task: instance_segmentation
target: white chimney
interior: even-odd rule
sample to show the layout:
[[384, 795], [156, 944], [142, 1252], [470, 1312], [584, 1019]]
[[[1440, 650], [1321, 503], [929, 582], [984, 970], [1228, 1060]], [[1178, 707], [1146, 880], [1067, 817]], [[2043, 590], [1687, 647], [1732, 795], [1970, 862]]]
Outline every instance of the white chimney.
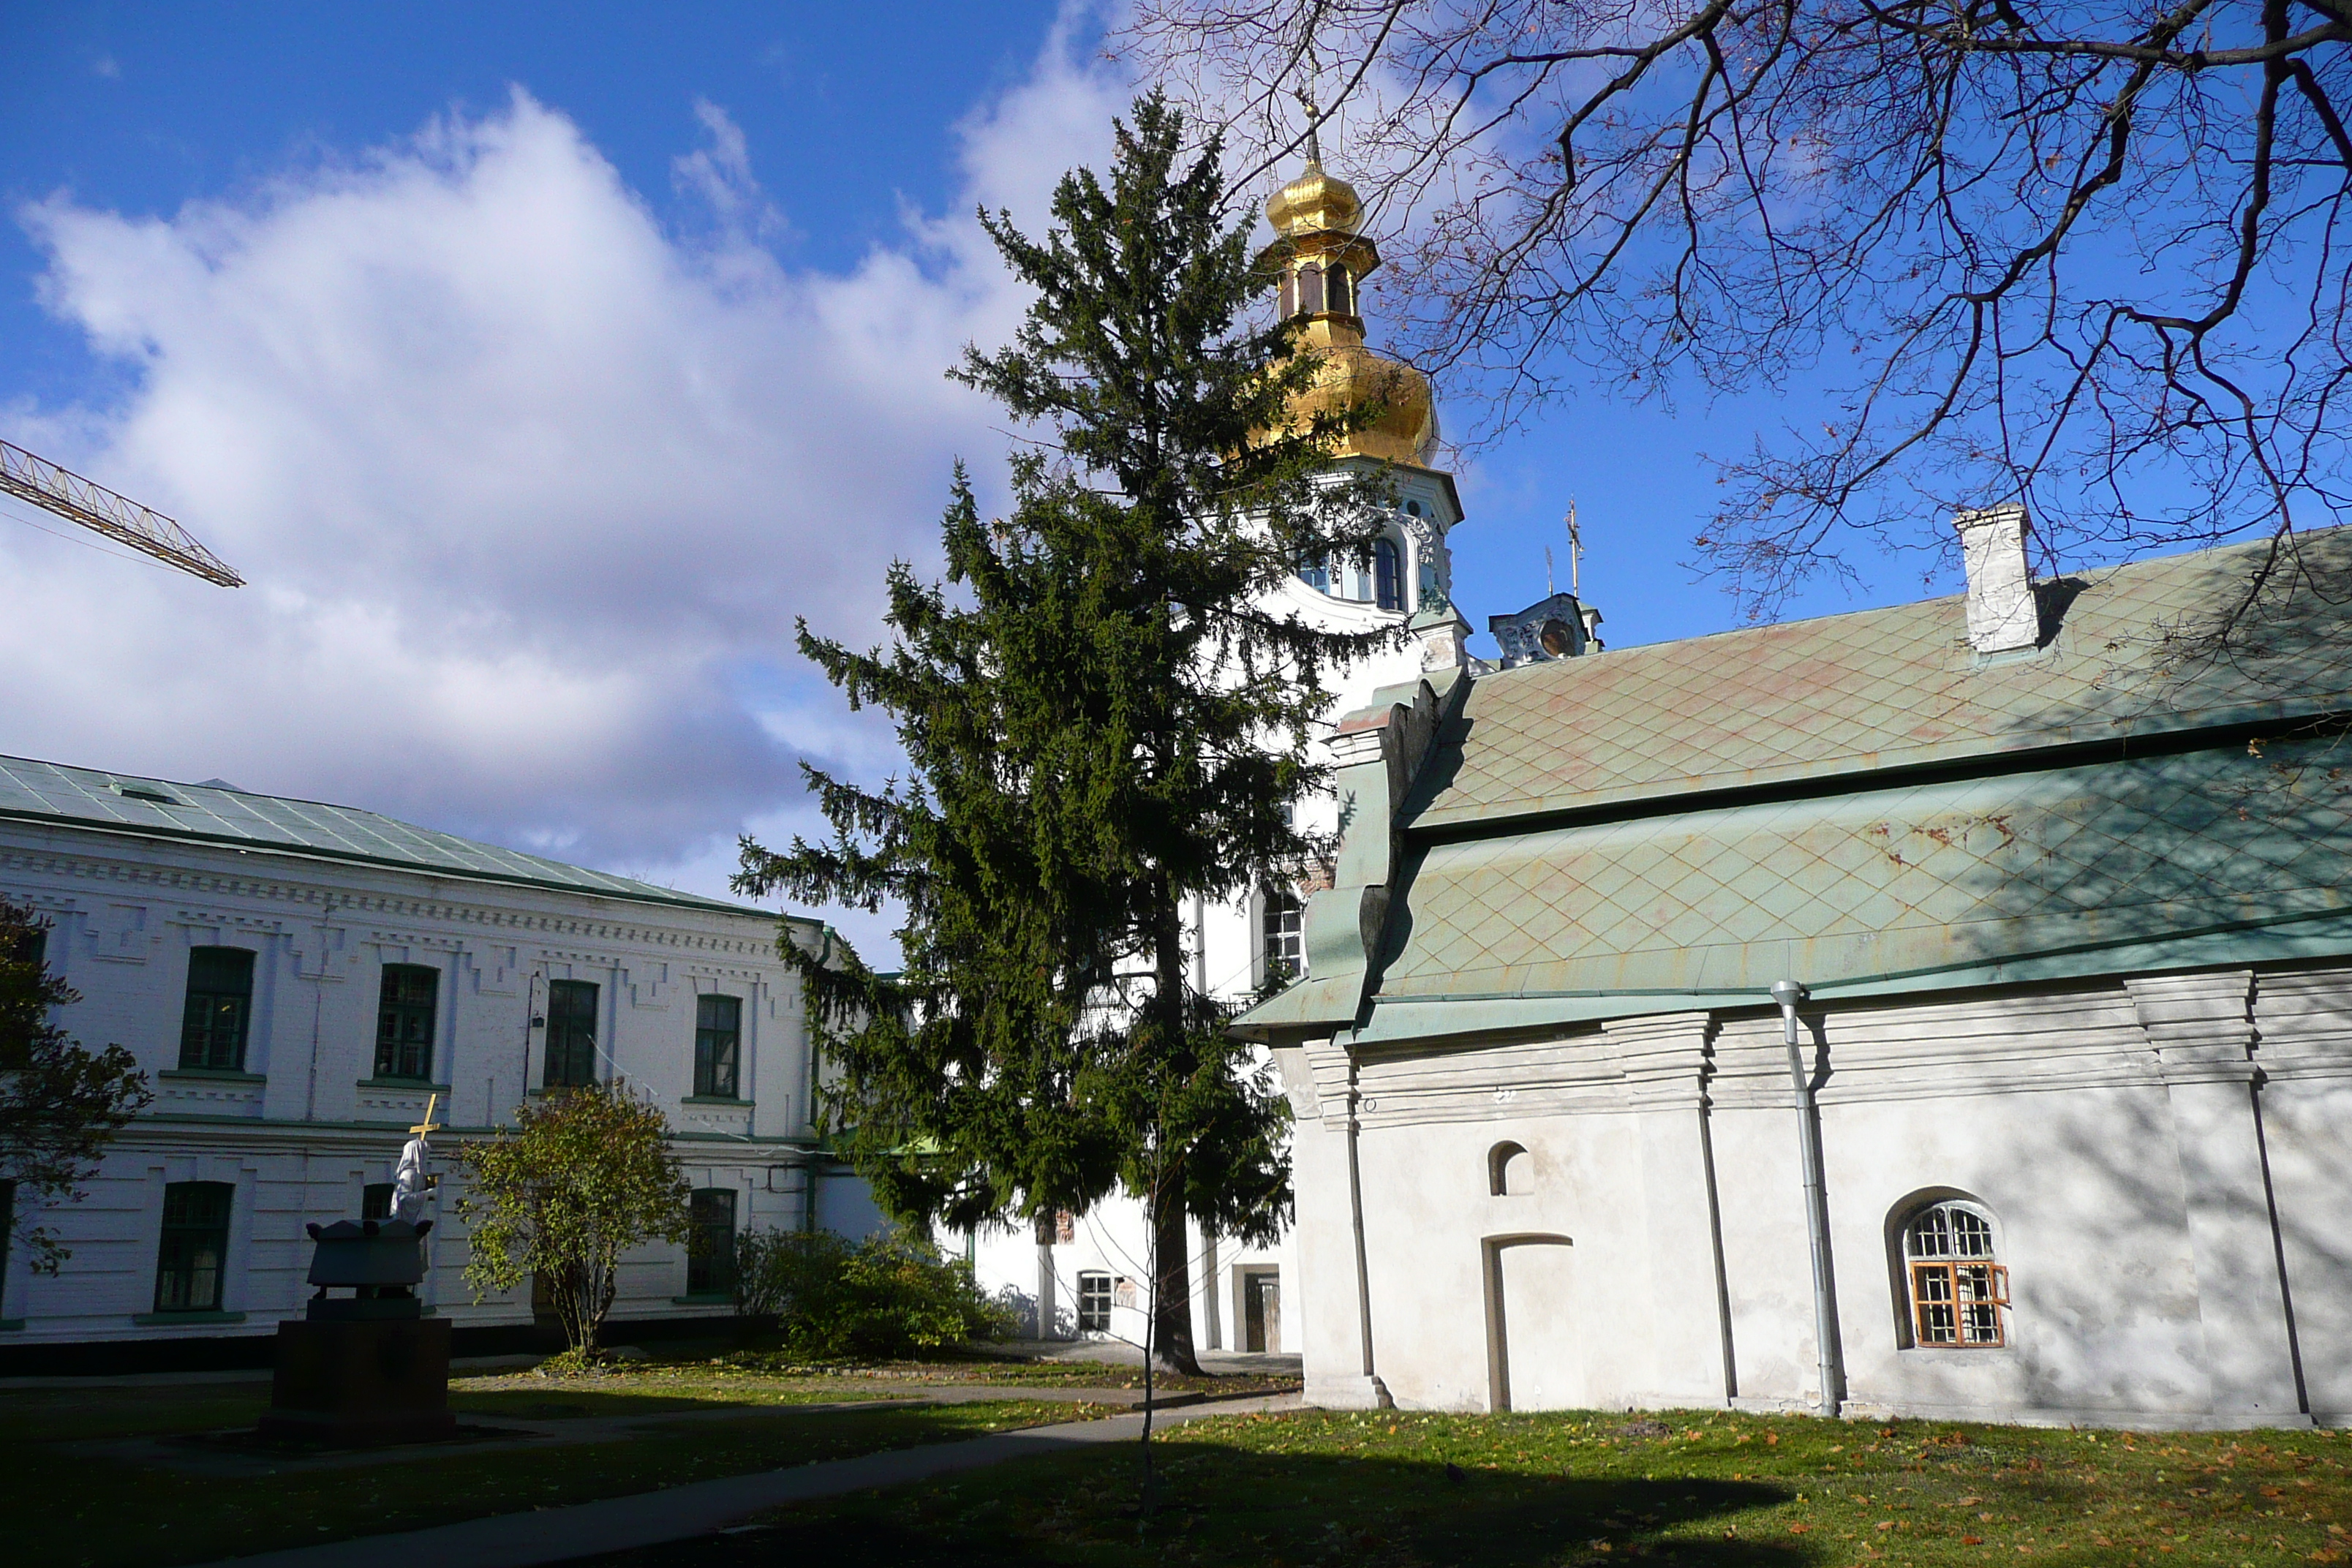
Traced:
[[2012, 503], [1957, 513], [1953, 524], [1960, 538], [1967, 576], [1967, 624], [1969, 644], [1980, 655], [2031, 649], [2041, 642], [2040, 616], [2024, 543], [2031, 524], [2024, 505]]

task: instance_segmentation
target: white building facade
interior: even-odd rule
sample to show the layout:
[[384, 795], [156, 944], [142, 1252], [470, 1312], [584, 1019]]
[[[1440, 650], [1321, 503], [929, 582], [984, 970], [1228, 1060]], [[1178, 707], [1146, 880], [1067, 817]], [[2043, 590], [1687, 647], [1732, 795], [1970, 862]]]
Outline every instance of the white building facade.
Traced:
[[[2019, 508], [1961, 516], [1971, 591], [1958, 597], [1499, 670], [1444, 669], [1391, 689], [1343, 722], [1333, 745], [1352, 813], [1332, 887], [1308, 903], [1308, 976], [1238, 1021], [1280, 1059], [1295, 1106], [1307, 1396], [1327, 1405], [1468, 1410], [1683, 1406], [2185, 1428], [2352, 1424], [2352, 779], [2344, 752], [2352, 702], [2352, 529], [2297, 536], [2297, 596], [2256, 585], [2267, 546], [2210, 551], [2034, 584]], [[2251, 596], [2259, 652], [2184, 658], [2180, 636]], [[1798, 982], [1792, 1049], [1772, 987]]]
[[[57, 1277], [33, 1275], [19, 1247], [0, 1273], [0, 1356], [27, 1371], [45, 1345], [266, 1337], [304, 1308], [308, 1223], [381, 1215], [402, 1143], [433, 1104], [440, 1185], [422, 1299], [477, 1350], [534, 1322], [529, 1292], [477, 1302], [460, 1278], [467, 1249], [446, 1152], [512, 1122], [518, 1105], [562, 1085], [621, 1076], [666, 1111], [693, 1187], [698, 1246], [649, 1245], [628, 1256], [610, 1334], [625, 1341], [631, 1324], [724, 1314], [724, 1272], [708, 1267], [743, 1228], [824, 1226], [861, 1235], [879, 1224], [861, 1181], [824, 1154], [810, 1122], [811, 1058], [796, 977], [779, 955], [776, 916], [435, 833], [363, 811], [14, 759], [0, 759], [0, 889], [47, 919], [44, 958], [80, 995], [58, 1019], [84, 1046], [123, 1045], [149, 1076], [154, 1104], [114, 1141], [82, 1200], [41, 1214], [72, 1252]], [[828, 940], [815, 922], [793, 921], [793, 941]]]

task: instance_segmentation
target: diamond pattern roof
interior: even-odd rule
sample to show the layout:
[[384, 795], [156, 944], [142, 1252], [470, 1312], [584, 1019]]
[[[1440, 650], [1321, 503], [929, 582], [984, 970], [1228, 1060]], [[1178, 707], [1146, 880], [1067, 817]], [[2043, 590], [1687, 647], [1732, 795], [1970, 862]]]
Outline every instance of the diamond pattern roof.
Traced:
[[2239, 747], [1434, 843], [1423, 851], [1380, 987], [1382, 999], [1483, 998], [1580, 992], [1759, 993], [1784, 974], [1845, 984], [1943, 969], [1971, 969], [2027, 954], [2137, 945], [2229, 925], [2272, 924], [2345, 912], [2352, 882], [2352, 740], [2340, 734], [2264, 747], [2259, 757]]
[[[1724, 788], [1841, 774], [2345, 708], [2352, 692], [2352, 638], [2339, 609], [2344, 594], [2304, 592], [2255, 608], [2260, 646], [2230, 659], [2167, 663], [2165, 633], [2188, 629], [2241, 597], [2268, 547], [2255, 544], [2137, 563], [2043, 586], [2063, 607], [2057, 636], [2042, 652], [1984, 661], [1969, 649], [1959, 596], [1527, 666], [1478, 679], [1419, 796], [1413, 827], [1464, 825]], [[2301, 564], [2324, 584], [2352, 585], [2352, 528], [2297, 536]]]
[[449, 835], [357, 808], [257, 795], [224, 786], [184, 784], [24, 759], [0, 757], [0, 817], [69, 822], [137, 832], [309, 854], [445, 875], [534, 886], [673, 906], [740, 913], [761, 911]]

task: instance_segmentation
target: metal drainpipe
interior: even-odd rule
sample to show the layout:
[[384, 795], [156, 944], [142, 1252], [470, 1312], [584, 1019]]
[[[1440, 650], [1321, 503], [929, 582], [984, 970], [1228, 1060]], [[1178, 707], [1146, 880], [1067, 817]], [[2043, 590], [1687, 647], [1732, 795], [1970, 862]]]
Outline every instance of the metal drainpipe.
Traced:
[[1838, 1355], [1822, 1162], [1813, 1086], [1801, 1054], [1797, 1006], [1806, 994], [1805, 987], [1790, 979], [1773, 984], [1769, 992], [1782, 1012], [1789, 1066], [1800, 1116], [1799, 1127], [1811, 1263], [1821, 1394], [1821, 1415], [1833, 1419], [1839, 1414], [1842, 1374]]

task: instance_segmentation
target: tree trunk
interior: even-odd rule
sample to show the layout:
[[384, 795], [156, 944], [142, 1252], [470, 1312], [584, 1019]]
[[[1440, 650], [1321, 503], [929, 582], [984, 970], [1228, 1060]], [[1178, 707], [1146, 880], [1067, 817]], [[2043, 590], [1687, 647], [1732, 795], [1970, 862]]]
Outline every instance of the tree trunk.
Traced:
[[1151, 1219], [1158, 1274], [1157, 1316], [1152, 1337], [1155, 1366], [1163, 1373], [1194, 1376], [1201, 1374], [1195, 1353], [1190, 1297], [1189, 1239], [1181, 1186], [1170, 1181], [1155, 1203]]
[[[1189, 1241], [1183, 1197], [1185, 1184], [1181, 1169], [1167, 1166], [1165, 1126], [1156, 1130], [1163, 1163], [1150, 1200], [1154, 1265], [1157, 1272], [1152, 1357], [1160, 1371], [1189, 1376], [1200, 1375], [1194, 1347], [1190, 1296]], [[1187, 1034], [1190, 1010], [1186, 984], [1187, 953], [1178, 898], [1164, 878], [1157, 884], [1159, 916], [1154, 945], [1157, 1026], [1169, 1048], [1160, 1053], [1161, 1070], [1173, 1073], [1189, 1054]]]

